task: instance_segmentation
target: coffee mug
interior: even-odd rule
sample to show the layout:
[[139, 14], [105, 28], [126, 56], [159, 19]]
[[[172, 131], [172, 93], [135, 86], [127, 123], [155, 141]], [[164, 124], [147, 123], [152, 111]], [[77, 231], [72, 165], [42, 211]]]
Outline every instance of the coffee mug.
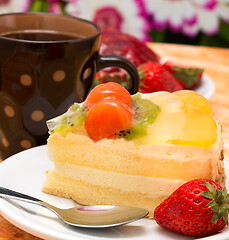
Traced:
[[137, 70], [133, 64], [125, 59], [118, 56], [103, 56], [99, 55], [99, 50], [101, 38], [101, 32], [98, 26], [90, 21], [68, 16], [45, 13], [14, 13], [8, 14], [0, 15], [0, 67], [1, 71], [0, 78], [0, 161], [11, 155], [28, 148], [47, 143], [48, 132], [46, 121], [65, 112], [73, 102], [83, 102], [92, 87], [95, 72], [103, 68], [110, 67], [119, 67], [124, 69], [130, 74], [131, 80], [129, 92], [132, 94], [138, 90], [139, 82]]

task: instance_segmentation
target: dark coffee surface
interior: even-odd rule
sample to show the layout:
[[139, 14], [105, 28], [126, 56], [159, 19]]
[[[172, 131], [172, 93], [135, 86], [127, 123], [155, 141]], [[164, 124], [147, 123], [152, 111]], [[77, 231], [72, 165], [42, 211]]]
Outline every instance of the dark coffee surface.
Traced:
[[30, 31], [26, 30], [28, 31], [14, 32], [3, 34], [1, 35], [8, 38], [10, 38], [23, 40], [36, 41], [60, 41], [78, 39], [83, 38], [83, 37], [76, 35], [58, 32], [46, 31], [40, 31], [32, 30]]

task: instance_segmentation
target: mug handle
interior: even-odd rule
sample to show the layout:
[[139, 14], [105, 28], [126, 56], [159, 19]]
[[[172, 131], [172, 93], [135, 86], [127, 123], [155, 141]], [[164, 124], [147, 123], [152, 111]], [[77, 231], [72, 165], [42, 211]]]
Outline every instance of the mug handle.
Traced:
[[120, 56], [108, 55], [99, 55], [97, 68], [96, 71], [98, 71], [104, 68], [109, 67], [117, 67], [121, 68], [125, 70], [129, 73], [130, 77], [131, 83], [130, 89], [127, 90], [132, 94], [136, 93], [139, 89], [139, 77], [138, 72], [135, 66], [135, 65], [125, 58]]

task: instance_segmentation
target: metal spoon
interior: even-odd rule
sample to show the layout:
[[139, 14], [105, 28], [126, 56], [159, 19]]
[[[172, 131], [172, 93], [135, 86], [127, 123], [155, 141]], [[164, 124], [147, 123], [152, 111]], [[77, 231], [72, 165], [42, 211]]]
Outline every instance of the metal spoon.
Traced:
[[0, 188], [0, 197], [5, 198], [10, 198], [27, 202], [39, 205], [48, 209], [55, 213], [62, 221], [68, 224], [79, 227], [96, 228], [101, 228], [117, 226], [129, 223], [137, 220], [146, 216], [149, 213], [146, 209], [130, 207], [113, 206], [105, 205], [83, 206], [75, 207], [67, 209], [60, 209], [49, 204], [43, 201], [27, 195], [14, 191], [1, 187]]

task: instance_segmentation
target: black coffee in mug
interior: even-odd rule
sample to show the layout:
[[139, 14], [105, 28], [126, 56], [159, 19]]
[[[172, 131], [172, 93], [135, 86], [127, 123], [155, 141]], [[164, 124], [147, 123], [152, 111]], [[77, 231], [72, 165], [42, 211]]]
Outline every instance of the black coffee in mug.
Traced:
[[2, 34], [2, 36], [9, 38], [24, 40], [35, 41], [61, 41], [78, 39], [82, 38], [85, 36], [80, 36], [76, 34], [71, 34], [53, 31], [48, 31], [30, 30], [24, 31], [19, 31], [7, 33]]
[[131, 77], [130, 93], [135, 93], [138, 89], [138, 74], [134, 65], [125, 59], [117, 56], [100, 56], [99, 51], [101, 36], [101, 31], [97, 25], [88, 21], [68, 16], [50, 14], [46, 13], [14, 13], [10, 14], [0, 15], [0, 130], [0, 161], [15, 153], [34, 146], [47, 143], [48, 132], [46, 121], [65, 112], [73, 102], [80, 102], [84, 101], [91, 88], [96, 71], [106, 67], [121, 67], [128, 71]]

